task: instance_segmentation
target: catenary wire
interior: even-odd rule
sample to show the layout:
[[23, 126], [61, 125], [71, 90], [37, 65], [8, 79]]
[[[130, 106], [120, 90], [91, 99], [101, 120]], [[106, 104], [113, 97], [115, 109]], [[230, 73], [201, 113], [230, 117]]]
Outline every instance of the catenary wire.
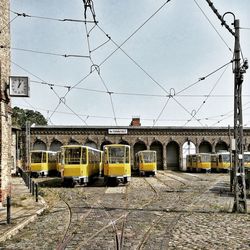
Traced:
[[[118, 125], [117, 122], [116, 115], [115, 111], [114, 104], [112, 96], [112, 92], [110, 91], [109, 90], [102, 76], [101, 77], [101, 72], [97, 70], [96, 70], [98, 75], [102, 83], [105, 88], [107, 93], [109, 94], [109, 97], [110, 101], [113, 114], [114, 118], [114, 119], [116, 126]], [[92, 64], [92, 65], [96, 65], [93, 60], [91, 56], [91, 50], [89, 37], [90, 35], [90, 31], [89, 33], [87, 25], [85, 22], [85, 28], [87, 41], [89, 53], [89, 58]], [[96, 69], [96, 67], [94, 68]]]
[[[134, 36], [141, 28], [157, 14], [167, 3], [171, 1], [172, 0], [167, 0], [148, 18], [133, 32], [131, 34], [128, 38], [123, 41], [121, 45], [108, 55], [99, 65], [100, 68], [113, 54], [114, 54], [118, 51], [121, 46], [122, 46]], [[77, 82], [72, 86], [72, 90], [74, 88], [86, 80], [93, 72], [90, 72], [90, 73], [86, 75]], [[95, 23], [98, 25], [98, 22]], [[105, 35], [107, 34], [103, 31], [105, 34]], [[96, 70], [95, 68], [94, 70]]]
[[[216, 87], [225, 73], [228, 68], [229, 64], [227, 66], [219, 77], [217, 81], [216, 81], [214, 85], [205, 99], [200, 105], [197, 110], [194, 111], [196, 111], [195, 114], [197, 114], [205, 104], [213, 91]], [[192, 119], [191, 117], [191, 119], [187, 121], [184, 125], [185, 127]]]
[[229, 50], [231, 53], [232, 51], [232, 50], [229, 46], [225, 40], [221, 35], [219, 32], [208, 17], [201, 7], [196, 0], [194, 0], [195, 3], [198, 7], [206, 19], [210, 24], [220, 38]]
[[14, 18], [10, 20], [11, 21], [7, 23], [9, 24], [7, 24], [1, 29], [0, 30], [0, 35], [7, 27], [8, 29], [9, 25], [19, 16], [14, 17]]
[[[63, 54], [48, 52], [34, 50], [21, 48], [9, 47], [8, 47], [9, 49], [14, 50], [27, 52], [41, 54], [45, 55], [58, 56], [66, 58], [72, 57], [81, 58], [89, 58], [89, 56], [76, 54]], [[5, 48], [7, 48], [6, 45]]]
[[231, 61], [221, 66], [215, 70], [214, 70], [210, 73], [200, 78], [196, 81], [193, 83], [189, 85], [183, 89], [177, 92], [176, 95], [178, 95], [183, 92], [197, 84], [201, 81], [202, 81], [214, 74], [219, 71], [233, 62], [233, 60], [231, 60]]
[[64, 19], [48, 17], [41, 16], [31, 15], [24, 13], [19, 13], [12, 10], [9, 10], [14, 14], [18, 16], [16, 17], [24, 17], [40, 19], [53, 21], [66, 22], [70, 22], [85, 23], [85, 22], [90, 23], [95, 23], [95, 21], [85, 20], [78, 19], [64, 18]]
[[[143, 97], [155, 97], [164, 98], [169, 96], [167, 94], [167, 96], [163, 94], [154, 94], [140, 93], [120, 92], [116, 92], [112, 91], [112, 94], [115, 95], [119, 95]], [[70, 85], [63, 85], [52, 83], [45, 82], [33, 80], [30, 80], [30, 82], [39, 84], [44, 85], [54, 86], [54, 87], [70, 89], [72, 88]], [[79, 87], [75, 87], [74, 89], [78, 90], [82, 90], [84, 91], [98, 93], [105, 94], [109, 93], [105, 90], [102, 90], [94, 89]], [[205, 98], [209, 96], [207, 95], [209, 94], [182, 94], [184, 95], [178, 94], [178, 97], [188, 98], [192, 97], [197, 98]], [[229, 98], [233, 97], [233, 94], [229, 95], [229, 94], [213, 94], [209, 95], [210, 98]], [[246, 95], [241, 95], [245, 97], [250, 97], [250, 95], [244, 94]]]
[[[19, 65], [11, 60], [10, 60], [12, 64], [13, 64], [20, 68], [31, 75], [40, 80], [43, 82], [47, 82], [45, 81], [38, 76], [32, 73]], [[60, 104], [61, 98], [53, 88], [51, 85], [50, 88], [56, 95], [59, 99], [59, 106]], [[86, 124], [86, 122], [73, 111], [76, 116], [82, 121]], [[72, 111], [72, 110], [64, 101], [63, 103], [66, 107]], [[63, 99], [65, 97], [64, 95]]]

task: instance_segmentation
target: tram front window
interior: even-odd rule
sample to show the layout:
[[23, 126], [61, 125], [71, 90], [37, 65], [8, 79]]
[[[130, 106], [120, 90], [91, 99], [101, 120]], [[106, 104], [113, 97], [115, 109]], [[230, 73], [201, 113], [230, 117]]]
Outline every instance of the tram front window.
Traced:
[[116, 148], [110, 148], [109, 151], [109, 162], [112, 163], [124, 163], [125, 157], [124, 153], [124, 148], [114, 147]]
[[150, 163], [155, 161], [155, 156], [154, 152], [148, 152], [144, 153], [144, 162], [146, 163]]
[[31, 155], [31, 163], [45, 163], [46, 161], [46, 154], [42, 152], [32, 152]]
[[80, 164], [81, 156], [81, 148], [67, 148], [65, 151], [65, 164]]
[[228, 155], [222, 155], [222, 161], [225, 162], [230, 162], [230, 156]]

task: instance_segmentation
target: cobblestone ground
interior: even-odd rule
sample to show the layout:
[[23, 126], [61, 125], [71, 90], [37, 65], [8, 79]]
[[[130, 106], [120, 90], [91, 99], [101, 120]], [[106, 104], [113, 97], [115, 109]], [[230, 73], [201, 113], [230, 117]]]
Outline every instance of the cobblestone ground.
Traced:
[[86, 187], [77, 186], [73, 188], [62, 188], [59, 179], [38, 179], [41, 193], [49, 205], [49, 209], [34, 222], [26, 227], [16, 236], [0, 245], [0, 249], [113, 249], [235, 249], [250, 249], [250, 214], [231, 214], [233, 199], [229, 192], [229, 176], [225, 174], [215, 174], [189, 173], [166, 171], [159, 171], [156, 177], [133, 177], [130, 185], [114, 187], [104, 187], [102, 178], [98, 180], [91, 185]]

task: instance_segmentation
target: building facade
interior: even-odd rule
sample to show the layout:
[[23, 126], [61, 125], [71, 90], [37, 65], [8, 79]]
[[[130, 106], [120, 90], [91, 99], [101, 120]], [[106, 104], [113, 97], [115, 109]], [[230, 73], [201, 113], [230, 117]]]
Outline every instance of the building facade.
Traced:
[[0, 66], [0, 108], [1, 112], [0, 121], [0, 205], [2, 205], [2, 202], [10, 191], [11, 187], [10, 180], [11, 158], [11, 114], [10, 99], [8, 93], [8, 86], [10, 71], [10, 28], [9, 5], [9, 0], [1, 0], [0, 3]]
[[[139, 151], [149, 149], [157, 151], [157, 161], [158, 169], [164, 169], [185, 170], [185, 155], [194, 152], [207, 152], [214, 153], [223, 150], [230, 150], [230, 140], [233, 136], [233, 130], [229, 131], [229, 128], [216, 128], [192, 127], [188, 128], [184, 127], [143, 127], [139, 126], [119, 127], [100, 127], [54, 126], [37, 126], [30, 129], [30, 146], [31, 150], [41, 149], [46, 150], [59, 151], [61, 146], [71, 144], [89, 145], [95, 148], [102, 149], [104, 145], [111, 144], [126, 144], [131, 146], [131, 160], [133, 165], [135, 154]], [[244, 139], [245, 151], [250, 151], [250, 128], [244, 129]], [[22, 144], [25, 145], [25, 136]]]

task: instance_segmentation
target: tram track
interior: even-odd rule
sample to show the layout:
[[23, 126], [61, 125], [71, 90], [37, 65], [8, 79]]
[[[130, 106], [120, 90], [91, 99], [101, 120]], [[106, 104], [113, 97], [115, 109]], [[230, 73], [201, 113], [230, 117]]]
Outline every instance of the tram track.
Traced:
[[[193, 193], [181, 189], [191, 187], [195, 183], [183, 185], [177, 178], [171, 185], [166, 183], [167, 179], [161, 178], [161, 175], [153, 178], [146, 177], [136, 178], [137, 186], [131, 183], [125, 187], [120, 187], [119, 194], [115, 197], [113, 192], [108, 192], [108, 187], [102, 188], [97, 193], [95, 188], [78, 188], [78, 194], [76, 189], [63, 189], [56, 191], [63, 193], [58, 194], [59, 200], [65, 203], [64, 208], [67, 215], [68, 221], [61, 240], [57, 246], [56, 250], [69, 249], [96, 249], [91, 247], [93, 243], [99, 246], [98, 239], [106, 238], [104, 239], [109, 242], [109, 247], [118, 250], [127, 250], [129, 245], [133, 244], [134, 249], [142, 249], [150, 245], [155, 234], [157, 235], [157, 229], [160, 224], [165, 223], [168, 229], [165, 232], [165, 239], [164, 244], [168, 244], [175, 226], [183, 216], [187, 216], [191, 212], [190, 208], [195, 204], [206, 191], [211, 188], [211, 184], [207, 189]], [[131, 230], [131, 221], [137, 218], [143, 218], [145, 213], [152, 214], [152, 219], [148, 220], [143, 229], [140, 233], [133, 228]], [[139, 188], [144, 193], [135, 201], [133, 197], [134, 188]], [[163, 204], [163, 199], [169, 207], [157, 209], [158, 204]], [[136, 243], [131, 237], [131, 232], [139, 234]], [[81, 200], [81, 203], [74, 202], [74, 200]], [[110, 203], [111, 199], [115, 199], [115, 202]], [[180, 208], [184, 203], [186, 208]], [[72, 193], [67, 194], [68, 190]], [[112, 187], [111, 191], [116, 189]], [[164, 191], [164, 187], [168, 192]], [[137, 223], [139, 227], [139, 221]]]

